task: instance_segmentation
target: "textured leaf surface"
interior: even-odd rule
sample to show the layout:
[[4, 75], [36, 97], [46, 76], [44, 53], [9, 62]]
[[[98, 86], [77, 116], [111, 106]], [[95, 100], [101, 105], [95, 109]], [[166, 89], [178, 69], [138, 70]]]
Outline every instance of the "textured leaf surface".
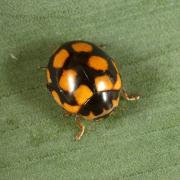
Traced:
[[[170, 180], [180, 179], [180, 3], [176, 0], [127, 0], [73, 0], [69, 1], [55, 0], [51, 1], [47, 0], [36, 1], [32, 0], [0, 1], [0, 126], [0, 179], [5, 180], [15, 179], [22, 180], [87, 179], [121, 179], [125, 180], [154, 179]], [[50, 96], [46, 88], [45, 73], [36, 67], [45, 66], [52, 53], [63, 41], [81, 39], [91, 41], [97, 44], [106, 44], [108, 53], [115, 58], [122, 75], [124, 85], [129, 93], [142, 95], [141, 99], [136, 102], [128, 102], [121, 99], [121, 104], [114, 114], [107, 119], [96, 123], [87, 123], [86, 133], [80, 142], [74, 142], [73, 137], [77, 130], [72, 117], [63, 117], [62, 110], [58, 107]]]

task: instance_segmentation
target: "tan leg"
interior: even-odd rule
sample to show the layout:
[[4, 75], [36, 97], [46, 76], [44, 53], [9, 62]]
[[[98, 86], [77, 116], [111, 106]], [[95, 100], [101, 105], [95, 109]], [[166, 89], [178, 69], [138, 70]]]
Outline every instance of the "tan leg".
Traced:
[[81, 118], [78, 116], [77, 115], [75, 120], [77, 125], [80, 129], [80, 130], [75, 137], [76, 140], [80, 140], [84, 133], [85, 127], [81, 122]]
[[137, 100], [140, 99], [140, 96], [129, 96], [125, 90], [123, 88], [121, 91], [121, 94], [126, 100], [131, 101]]

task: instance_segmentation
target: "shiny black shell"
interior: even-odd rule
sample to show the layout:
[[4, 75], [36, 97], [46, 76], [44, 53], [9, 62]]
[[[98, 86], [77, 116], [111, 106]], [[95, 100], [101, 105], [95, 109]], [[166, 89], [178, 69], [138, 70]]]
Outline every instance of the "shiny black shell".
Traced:
[[64, 43], [51, 57], [47, 69], [47, 86], [53, 97], [58, 104], [64, 109], [70, 113], [78, 114], [86, 119], [91, 120], [97, 119], [106, 116], [112, 112], [119, 102], [119, 92], [121, 88], [121, 81], [119, 73], [115, 64], [112, 58], [108, 55], [99, 47], [89, 42], [83, 41], [71, 41]]

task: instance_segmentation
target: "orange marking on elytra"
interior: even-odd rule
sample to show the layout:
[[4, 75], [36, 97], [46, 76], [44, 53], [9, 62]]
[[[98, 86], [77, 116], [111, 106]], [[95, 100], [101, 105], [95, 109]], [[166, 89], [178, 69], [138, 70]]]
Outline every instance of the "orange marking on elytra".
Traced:
[[120, 76], [121, 75], [117, 74], [117, 78], [113, 88], [115, 90], [119, 90], [121, 87], [121, 81]]
[[102, 91], [111, 90], [113, 86], [113, 85], [108, 75], [101, 75], [103, 76], [99, 76], [95, 78], [95, 83], [97, 90], [98, 91]]
[[92, 113], [94, 112], [90, 112], [89, 115], [85, 116], [83, 116], [84, 118], [91, 121], [97, 117]]
[[59, 86], [64, 90], [70, 92], [74, 91], [76, 84], [76, 80], [77, 72], [71, 69], [67, 70], [64, 70], [61, 77], [59, 81]]
[[54, 89], [51, 93], [55, 101], [61, 106], [62, 106], [61, 100], [60, 100], [59, 96], [55, 90]]
[[79, 111], [80, 107], [81, 106], [75, 105], [71, 105], [67, 103], [64, 103], [63, 106], [63, 108], [69, 112], [73, 113], [77, 113]]
[[93, 94], [89, 87], [85, 85], [81, 85], [75, 90], [74, 95], [76, 100], [79, 105], [83, 105]]
[[46, 69], [47, 81], [49, 83], [53, 82], [52, 81], [50, 75], [50, 73], [48, 69]]
[[77, 52], [90, 52], [94, 49], [93, 48], [90, 44], [83, 42], [75, 42], [77, 43], [73, 43], [72, 46], [73, 50]]
[[94, 115], [93, 112], [90, 111], [89, 115], [85, 116], [82, 116], [86, 119], [92, 121], [92, 120], [100, 118], [110, 113], [111, 113], [115, 106], [107, 110], [103, 109], [103, 112], [102, 113], [98, 115]]
[[108, 69], [108, 65], [107, 60], [99, 56], [91, 56], [88, 61], [88, 66], [96, 70], [104, 70], [104, 71]]
[[116, 99], [112, 100], [113, 107], [117, 107], [119, 103], [119, 97]]
[[65, 49], [61, 49], [55, 56], [54, 58], [53, 65], [54, 68], [62, 68], [65, 62], [69, 56], [69, 54], [67, 50]]

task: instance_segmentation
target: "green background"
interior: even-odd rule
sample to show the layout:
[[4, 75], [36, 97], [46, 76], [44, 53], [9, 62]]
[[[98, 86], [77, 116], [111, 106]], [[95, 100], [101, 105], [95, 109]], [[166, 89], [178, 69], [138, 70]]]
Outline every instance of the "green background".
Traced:
[[[120, 179], [140, 180], [156, 179], [169, 180], [180, 179], [180, 67], [180, 3], [176, 0], [72, 0], [42, 0], [38, 1], [32, 0], [20, 0], [4, 1], [0, 0], [0, 117], [0, 180], [7, 180], [14, 179], [21, 180], [88, 179], [111, 179], [115, 180]], [[75, 125], [73, 117], [63, 117], [63, 111], [56, 105], [46, 88], [45, 72], [36, 67], [47, 65], [50, 55], [63, 41], [81, 39], [91, 41], [97, 44], [106, 44], [106, 51], [115, 58], [122, 76], [124, 85], [130, 94], [141, 94], [141, 99], [136, 102], [128, 102], [122, 99], [121, 104], [109, 119], [95, 123], [86, 123], [86, 132], [80, 142], [75, 142], [73, 138], [78, 129]]]

